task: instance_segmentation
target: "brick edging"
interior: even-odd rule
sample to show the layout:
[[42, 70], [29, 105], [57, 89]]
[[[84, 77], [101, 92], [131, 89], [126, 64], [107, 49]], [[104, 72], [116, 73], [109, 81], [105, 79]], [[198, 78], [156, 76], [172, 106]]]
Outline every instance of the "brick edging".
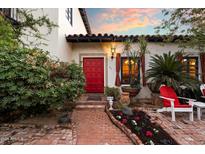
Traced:
[[132, 133], [130, 129], [129, 129], [123, 124], [116, 119], [115, 118], [111, 113], [108, 108], [109, 107], [105, 106], [105, 111], [112, 122], [112, 123], [118, 127], [121, 131], [127, 135], [127, 136], [134, 144], [139, 145], [140, 143], [140, 145], [144, 144], [142, 142], [136, 134]]
[[71, 114], [72, 119], [71, 117], [71, 122], [72, 136], [72, 145], [77, 145], [77, 134], [76, 125], [73, 121], [73, 111]]
[[76, 145], [77, 143], [77, 134], [76, 127], [74, 123], [71, 124], [72, 128], [71, 126], [72, 130], [72, 145]]

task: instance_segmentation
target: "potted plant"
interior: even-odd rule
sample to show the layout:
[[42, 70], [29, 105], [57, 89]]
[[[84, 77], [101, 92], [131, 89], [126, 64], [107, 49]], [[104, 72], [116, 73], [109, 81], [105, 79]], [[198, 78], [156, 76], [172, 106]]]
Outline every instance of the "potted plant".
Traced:
[[129, 96], [131, 97], [135, 97], [140, 91], [141, 87], [139, 80], [136, 79], [132, 81], [131, 82], [130, 86], [122, 86], [122, 91], [125, 92], [129, 92]]
[[111, 87], [106, 87], [105, 89], [105, 93], [106, 97], [110, 97], [108, 98], [112, 97], [113, 99], [113, 101], [119, 101], [120, 99], [120, 92], [119, 88]]
[[[129, 69], [130, 81], [130, 85], [128, 86], [122, 86], [122, 91], [125, 92], [129, 92], [129, 96], [132, 97], [134, 97], [140, 92], [141, 86], [140, 80], [141, 81], [140, 75], [142, 71], [141, 62], [142, 64], [142, 58], [145, 54], [149, 52], [147, 49], [147, 42], [145, 38], [145, 37], [141, 36], [143, 37], [139, 37], [139, 49], [133, 49], [132, 45], [133, 41], [131, 40], [126, 40], [124, 43], [124, 51], [129, 59]], [[134, 67], [134, 75], [132, 75], [131, 68], [132, 67]], [[140, 71], [136, 72], [136, 67], [138, 63], [139, 70]]]
[[109, 108], [110, 106], [109, 110], [110, 110], [114, 109], [112, 108], [114, 101], [119, 101], [120, 99], [120, 92], [119, 88], [111, 87], [106, 87], [105, 90], [105, 94], [107, 98], [108, 104], [109, 102]]

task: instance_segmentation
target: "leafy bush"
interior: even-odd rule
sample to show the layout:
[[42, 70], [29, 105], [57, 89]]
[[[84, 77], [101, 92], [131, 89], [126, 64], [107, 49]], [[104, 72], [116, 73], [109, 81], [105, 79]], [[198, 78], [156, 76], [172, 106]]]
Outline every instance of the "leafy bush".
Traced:
[[19, 110], [30, 112], [34, 111], [35, 112], [41, 109], [46, 110], [52, 107], [58, 107], [66, 101], [73, 101], [83, 92], [84, 82], [84, 78], [81, 67], [76, 64], [61, 63], [57, 62], [51, 60], [46, 52], [39, 50], [32, 49], [20, 48], [13, 50], [7, 50], [0, 48], [0, 101], [1, 99], [0, 108], [0, 112]]
[[105, 90], [105, 94], [106, 96], [110, 96], [114, 97], [115, 102], [116, 101], [120, 100], [120, 92], [119, 88], [111, 87], [106, 87]]
[[18, 28], [14, 26], [0, 13], [0, 119], [1, 122], [3, 116], [5, 121], [5, 119], [15, 119], [14, 116], [33, 114], [41, 113], [51, 108], [58, 107], [66, 103], [72, 102], [83, 92], [84, 82], [84, 78], [82, 68], [73, 63], [71, 64], [55, 61], [50, 58], [47, 52], [34, 48], [35, 49], [25, 48], [25, 42], [21, 42], [21, 36], [23, 36], [25, 29], [29, 29], [40, 40], [41, 38], [40, 32], [37, 27], [45, 25], [50, 31], [54, 24], [45, 16], [35, 19], [25, 10], [19, 11], [23, 17], [25, 17], [23, 21]]
[[60, 62], [57, 67], [52, 68], [52, 70], [50, 75], [52, 83], [58, 87], [59, 87], [59, 91], [62, 96], [63, 93], [63, 97], [58, 101], [61, 101], [62, 99], [62, 98], [67, 101], [72, 102], [81, 94], [84, 92], [85, 79], [84, 76], [82, 69], [80, 66], [74, 63], [70, 64], [62, 62]]

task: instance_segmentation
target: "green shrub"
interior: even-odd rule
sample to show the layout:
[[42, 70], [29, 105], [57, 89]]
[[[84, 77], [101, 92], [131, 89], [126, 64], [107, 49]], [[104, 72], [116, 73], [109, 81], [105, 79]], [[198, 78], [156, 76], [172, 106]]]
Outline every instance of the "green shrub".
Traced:
[[52, 107], [58, 107], [64, 104], [64, 102], [71, 102], [75, 100], [83, 91], [84, 83], [84, 78], [82, 68], [75, 64], [62, 63], [56, 62], [51, 60], [46, 52], [39, 50], [32, 49], [20, 48], [13, 50], [5, 50], [5, 48], [0, 48], [0, 112], [19, 110], [22, 110], [30, 113], [35, 112], [42, 110], [46, 110]]
[[105, 94], [106, 96], [110, 96], [114, 97], [115, 102], [116, 101], [119, 101], [120, 99], [120, 92], [119, 88], [111, 87], [106, 87], [105, 90]]
[[[65, 103], [73, 102], [79, 95], [83, 93], [84, 85], [84, 76], [81, 67], [76, 64], [72, 63], [73, 64], [64, 63], [52, 60], [49, 56], [47, 52], [43, 51], [40, 49], [33, 49], [25, 48], [22, 43], [23, 42], [19, 43], [19, 29], [14, 28], [0, 13], [0, 117], [2, 122], [2, 116], [5, 119], [15, 119], [13, 115], [17, 116], [20, 114], [28, 115], [29, 114], [36, 114], [41, 113], [49, 109], [61, 106]], [[37, 20], [29, 18], [30, 19], [23, 23], [30, 23], [32, 20], [32, 26], [27, 24], [26, 27], [33, 28], [33, 23], [37, 25], [41, 22], [49, 21], [44, 17]], [[36, 33], [40, 32], [37, 29]]]
[[66, 101], [73, 102], [78, 96], [84, 92], [85, 79], [84, 76], [82, 69], [80, 66], [74, 63], [70, 64], [62, 62], [60, 62], [57, 67], [52, 68], [51, 75], [50, 75], [52, 83], [58, 87], [61, 95], [63, 94], [63, 96], [59, 101], [63, 100], [62, 99]]
[[16, 48], [14, 47], [18, 46], [18, 41], [14, 38], [16, 37], [14, 28], [13, 28], [12, 24], [6, 21], [2, 15], [1, 17], [1, 11], [0, 13], [0, 47], [3, 48], [3, 47], [8, 48]]
[[119, 102], [114, 103], [113, 106], [114, 109], [122, 110], [123, 108], [128, 106], [127, 103], [128, 102], [117, 101]]

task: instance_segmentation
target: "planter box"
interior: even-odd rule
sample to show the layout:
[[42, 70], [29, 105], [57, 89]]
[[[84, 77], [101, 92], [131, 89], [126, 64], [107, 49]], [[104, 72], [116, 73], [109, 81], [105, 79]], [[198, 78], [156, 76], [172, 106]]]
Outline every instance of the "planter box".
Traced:
[[144, 112], [140, 110], [133, 110], [133, 115], [128, 115], [124, 113], [120, 110], [114, 110], [110, 112], [106, 107], [106, 111], [108, 115], [114, 124], [118, 127], [131, 139], [134, 144], [138, 144], [159, 145], [176, 145], [178, 144], [161, 126], [154, 122], [154, 124], [152, 121], [150, 116], [149, 116]]
[[105, 110], [108, 116], [113, 123], [114, 124], [123, 132], [128, 136], [133, 143], [137, 145], [142, 144], [143, 144], [142, 141], [138, 138], [139, 137], [135, 135], [137, 134], [132, 133], [130, 129], [129, 129], [119, 121], [116, 119], [115, 118], [109, 110], [108, 107], [105, 107]]

